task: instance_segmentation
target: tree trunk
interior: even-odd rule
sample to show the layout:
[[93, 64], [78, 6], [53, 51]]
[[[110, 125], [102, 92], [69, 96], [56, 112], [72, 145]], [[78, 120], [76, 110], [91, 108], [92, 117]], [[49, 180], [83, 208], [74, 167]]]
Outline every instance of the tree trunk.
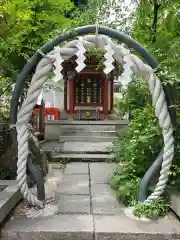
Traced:
[[152, 42], [154, 43], [156, 40], [157, 27], [158, 23], [158, 12], [161, 5], [159, 3], [158, 5], [158, 0], [154, 0], [153, 2], [154, 14], [152, 26]]

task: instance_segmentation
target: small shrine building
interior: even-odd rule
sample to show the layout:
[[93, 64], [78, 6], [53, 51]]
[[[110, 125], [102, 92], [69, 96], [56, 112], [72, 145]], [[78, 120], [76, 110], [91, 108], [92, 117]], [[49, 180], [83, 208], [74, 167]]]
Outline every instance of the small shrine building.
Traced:
[[114, 99], [113, 101], [114, 93], [114, 81], [115, 71], [113, 71], [109, 74], [106, 75], [101, 69], [98, 69], [96, 64], [86, 64], [86, 66], [79, 74], [75, 69], [77, 65], [75, 61], [73, 59], [65, 61], [63, 65], [64, 73], [63, 72], [64, 78], [64, 111], [68, 114], [68, 119], [79, 120], [108, 120], [110, 115], [113, 111]]

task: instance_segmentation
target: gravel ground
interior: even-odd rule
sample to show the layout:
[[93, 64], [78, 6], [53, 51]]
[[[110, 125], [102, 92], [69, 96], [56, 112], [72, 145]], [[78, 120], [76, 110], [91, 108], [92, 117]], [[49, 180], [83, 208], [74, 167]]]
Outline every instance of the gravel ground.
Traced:
[[[51, 164], [50, 167], [49, 172], [45, 186], [46, 197], [45, 204], [45, 208], [43, 209], [38, 209], [29, 205], [27, 201], [23, 200], [14, 210], [10, 218], [10, 220], [13, 220], [23, 218], [23, 217], [28, 218], [35, 218], [41, 216], [43, 217], [48, 216], [54, 215], [58, 213], [58, 206], [56, 205], [55, 198], [55, 193], [58, 186], [58, 185], [62, 179], [63, 174], [63, 170], [61, 165], [59, 164]], [[33, 192], [36, 192], [36, 189], [32, 189]]]

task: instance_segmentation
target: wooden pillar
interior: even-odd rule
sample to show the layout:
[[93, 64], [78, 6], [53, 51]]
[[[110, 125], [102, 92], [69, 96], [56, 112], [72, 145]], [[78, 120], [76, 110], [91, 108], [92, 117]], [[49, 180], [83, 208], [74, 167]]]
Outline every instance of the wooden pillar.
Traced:
[[67, 80], [65, 77], [64, 84], [64, 110], [67, 111]]
[[104, 83], [104, 120], [108, 120], [108, 78], [105, 78]]
[[114, 109], [114, 80], [112, 77], [111, 82], [111, 107], [110, 108], [112, 112]]
[[40, 106], [39, 119], [39, 131], [40, 133], [44, 133], [44, 118], [45, 120], [44, 114], [45, 116], [44, 111], [44, 106]]
[[67, 74], [68, 83], [67, 86], [68, 90], [67, 88], [68, 91], [67, 92], [68, 104], [67, 102], [68, 108], [68, 119], [71, 120], [72, 118], [73, 113], [74, 109], [74, 83], [75, 75], [74, 71], [68, 71]]
[[74, 108], [74, 80], [73, 79], [69, 79], [69, 120], [73, 119], [72, 118], [72, 116]]

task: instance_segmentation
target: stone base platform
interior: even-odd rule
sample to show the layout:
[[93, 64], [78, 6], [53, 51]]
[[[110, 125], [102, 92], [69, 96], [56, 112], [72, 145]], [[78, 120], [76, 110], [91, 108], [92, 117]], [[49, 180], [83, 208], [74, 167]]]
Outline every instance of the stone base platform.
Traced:
[[0, 225], [3, 221], [16, 205], [21, 199], [21, 197], [22, 197], [20, 192], [18, 189], [18, 188], [17, 184], [15, 180], [0, 180]]
[[75, 214], [71, 215], [61, 215], [57, 215], [49, 217], [41, 217], [34, 219], [23, 219], [10, 222], [3, 230], [1, 234], [1, 240], [76, 240], [74, 239], [83, 240], [135, 240], [139, 239], [144, 240], [180, 240], [180, 235], [179, 224], [176, 220], [172, 218], [162, 219], [158, 221], [153, 221], [148, 223], [133, 220], [123, 216], [88, 215]]
[[[2, 230], [0, 239], [5, 240], [7, 239], [12, 240], [77, 240], [135, 240], [139, 239], [146, 240], [176, 240], [180, 239], [180, 223], [174, 216], [170, 214], [164, 218], [154, 221], [145, 222], [127, 217], [124, 212], [124, 206], [117, 201], [115, 193], [110, 187], [107, 182], [110, 175], [115, 167], [115, 164], [105, 163], [82, 163], [69, 163], [64, 171], [63, 176], [60, 173], [60, 179], [55, 191], [55, 201], [46, 206], [46, 209], [31, 217], [27, 213], [18, 215], [17, 218], [15, 214], [6, 224]], [[55, 168], [56, 173], [54, 179], [58, 177], [58, 167]], [[50, 214], [46, 214], [48, 209]]]

